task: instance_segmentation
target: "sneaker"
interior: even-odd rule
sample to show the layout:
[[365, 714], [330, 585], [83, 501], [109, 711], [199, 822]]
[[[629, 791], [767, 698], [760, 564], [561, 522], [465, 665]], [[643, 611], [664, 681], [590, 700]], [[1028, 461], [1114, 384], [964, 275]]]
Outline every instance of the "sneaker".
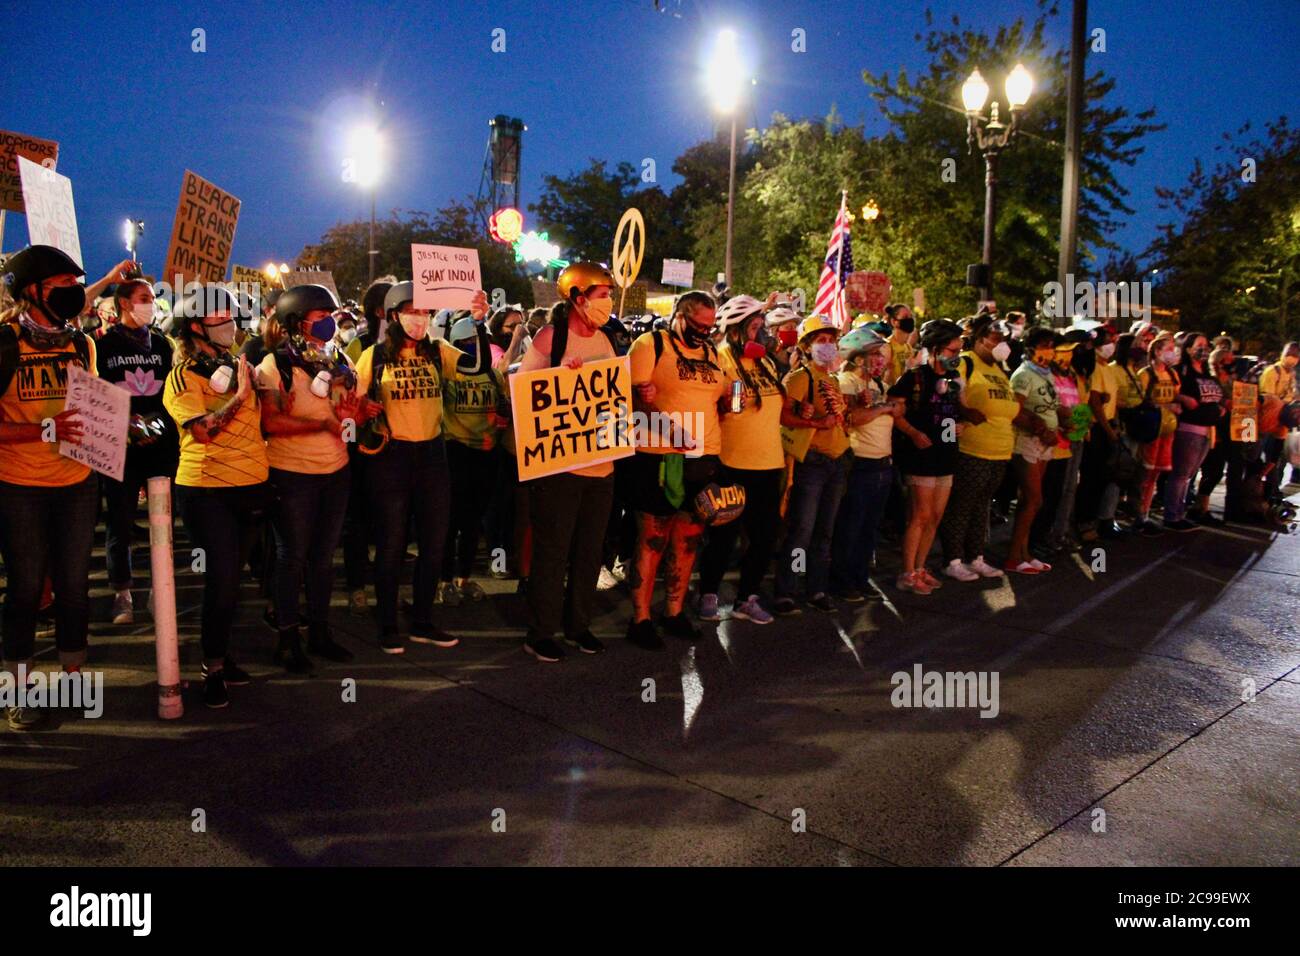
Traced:
[[472, 580], [467, 580], [462, 584], [458, 585], [462, 600], [468, 600], [474, 602], [483, 601], [487, 596], [487, 594], [478, 583]]
[[404, 653], [405, 649], [404, 643], [400, 635], [396, 632], [383, 632], [380, 638], [380, 646], [384, 653], [391, 654], [400, 654]]
[[921, 578], [925, 584], [929, 586], [932, 591], [941, 588], [944, 583], [927, 569], [923, 567], [917, 569], [915, 573], [917, 577]]
[[457, 646], [459, 642], [459, 638], [435, 626], [430, 629], [430, 633], [426, 634], [412, 632], [409, 639], [414, 643], [434, 645], [443, 648], [449, 648]]
[[579, 649], [583, 654], [597, 654], [605, 651], [605, 645], [588, 630], [573, 636], [566, 636], [565, 642]]
[[719, 612], [719, 603], [717, 594], [704, 594], [700, 596], [697, 614], [700, 620], [711, 622], [716, 622], [721, 620], [721, 616]]
[[351, 662], [354, 658], [352, 652], [335, 641], [328, 628], [329, 627], [309, 626], [307, 650], [310, 655], [337, 663], [344, 663]]
[[1039, 574], [1038, 570], [1031, 561], [1014, 562], [1009, 560], [1004, 565], [1004, 570], [1020, 574], [1030, 575]]
[[969, 582], [979, 580], [980, 576], [979, 574], [967, 568], [960, 559], [954, 559], [945, 566], [943, 573], [947, 576], [961, 582]]
[[616, 559], [614, 565], [610, 568], [610, 572], [615, 579], [620, 583], [626, 581], [627, 573], [627, 566], [621, 561]]
[[130, 590], [118, 591], [115, 597], [112, 610], [112, 624], [117, 625], [129, 625], [134, 623], [133, 599]]
[[742, 602], [737, 602], [733, 607], [731, 614], [732, 619], [746, 620], [756, 624], [770, 624], [774, 619], [773, 615], [764, 609], [759, 602], [758, 595], [750, 595], [748, 599]]
[[664, 649], [664, 643], [659, 636], [652, 620], [647, 619], [642, 621], [634, 621], [629, 625], [626, 637], [628, 642], [644, 650], [655, 651]]
[[835, 602], [829, 595], [824, 592], [819, 592], [809, 598], [807, 603], [812, 607], [818, 610], [829, 613], [834, 612], [837, 608]]
[[1132, 530], [1145, 537], [1160, 537], [1163, 533], [1162, 529], [1149, 519], [1141, 519], [1133, 525]]
[[229, 706], [229, 696], [226, 683], [223, 676], [222, 670], [217, 670], [210, 673], [205, 673], [203, 681], [203, 704], [210, 709], [221, 709]]
[[349, 599], [349, 610], [351, 614], [359, 616], [367, 613], [369, 609], [369, 603], [367, 594], [364, 589], [359, 589], [351, 592]]
[[435, 603], [450, 607], [456, 607], [460, 605], [462, 600], [462, 594], [460, 589], [451, 581], [443, 581], [438, 584], [435, 599]]
[[[251, 675], [234, 662], [232, 658], [227, 656], [220, 671], [226, 686], [246, 686], [251, 683], [252, 679]], [[209, 667], [205, 661], [201, 666], [201, 675], [205, 680], [209, 675]]]
[[289, 673], [304, 675], [310, 674], [312, 670], [312, 663], [303, 650], [300, 632], [297, 626], [280, 631], [278, 645], [273, 656], [274, 662], [284, 667]]
[[686, 613], [682, 611], [675, 615], [661, 617], [660, 623], [664, 631], [672, 637], [691, 642], [699, 640], [701, 636], [699, 629]]
[[17, 706], [5, 707], [5, 714], [8, 725], [12, 730], [22, 732], [36, 729], [46, 721], [47, 715], [43, 709]]
[[790, 616], [800, 614], [801, 610], [792, 598], [784, 597], [778, 597], [773, 604], [773, 610], [777, 616]]
[[1171, 521], [1166, 518], [1163, 522], [1164, 529], [1179, 532], [1186, 532], [1200, 529], [1201, 526], [1185, 517]]
[[1190, 517], [1199, 524], [1212, 527], [1223, 526], [1224, 520], [1215, 516], [1208, 511], [1198, 511], [1189, 513]]
[[541, 662], [553, 663], [562, 660], [565, 655], [563, 648], [550, 637], [538, 640], [526, 640], [523, 646], [525, 651]]
[[607, 591], [616, 587], [620, 582], [609, 569], [602, 565], [598, 576], [597, 587], [597, 591]]
[[980, 576], [986, 578], [1003, 577], [1004, 573], [999, 569], [987, 563], [981, 555], [972, 561], [965, 564], [966, 568]]
[[1117, 540], [1127, 536], [1128, 532], [1113, 520], [1100, 522], [1097, 529], [1100, 538], [1107, 540]]
[[846, 603], [851, 604], [863, 603], [866, 599], [859, 590], [850, 588], [837, 593], [836, 597]]
[[901, 573], [895, 582], [899, 590], [906, 591], [922, 595], [930, 595], [934, 590], [917, 571]]

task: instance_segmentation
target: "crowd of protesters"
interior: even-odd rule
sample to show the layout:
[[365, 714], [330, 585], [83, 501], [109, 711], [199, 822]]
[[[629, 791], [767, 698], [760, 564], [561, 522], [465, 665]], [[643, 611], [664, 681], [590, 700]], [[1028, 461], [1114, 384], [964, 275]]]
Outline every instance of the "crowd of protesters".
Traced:
[[[91, 564], [97, 518], [103, 517], [112, 624], [134, 624], [141, 579], [131, 551], [147, 479], [169, 476], [184, 534], [202, 556], [201, 669], [204, 704], [219, 709], [249, 676], [231, 656], [230, 639], [247, 578], [260, 584], [276, 663], [295, 674], [353, 657], [330, 629], [335, 552], [342, 547], [349, 613], [370, 616], [382, 651], [400, 655], [410, 642], [451, 649], [460, 639], [443, 627], [438, 609], [486, 599], [475, 573], [514, 579], [528, 606], [523, 648], [541, 662], [604, 649], [590, 628], [597, 592], [625, 586], [630, 594], [629, 643], [648, 650], [701, 637], [698, 621], [738, 620], [760, 626], [808, 608], [825, 613], [886, 594], [875, 572], [882, 542], [899, 552], [894, 588], [921, 596], [979, 579], [1051, 573], [1054, 561], [1095, 541], [1186, 532], [1227, 522], [1269, 522], [1287, 462], [1297, 465], [1297, 342], [1269, 363], [1239, 357], [1231, 337], [1088, 320], [1054, 329], [1015, 312], [919, 322], [904, 304], [838, 327], [823, 315], [801, 316], [786, 297], [683, 293], [667, 319], [612, 317], [614, 278], [598, 263], [574, 263], [560, 274], [552, 308], [489, 307], [481, 291], [462, 313], [417, 309], [411, 281], [379, 280], [346, 308], [323, 286], [297, 286], [254, 301], [222, 286], [200, 287], [169, 303], [126, 260], [89, 287], [75, 262], [53, 247], [31, 246], [7, 259], [0, 330], [0, 534], [7, 583], [3, 613], [3, 668], [14, 676], [31, 667], [39, 624], [51, 608], [60, 666], [73, 673], [86, 662]], [[635, 409], [687, 423], [678, 433], [650, 432], [629, 457], [520, 482], [511, 425], [509, 375], [627, 356]], [[83, 422], [64, 407], [70, 363], [121, 387], [132, 397], [123, 479], [103, 478], [58, 450], [83, 438]], [[1259, 412], [1234, 429], [1231, 408], [1236, 382], [1258, 386]], [[39, 725], [41, 711], [12, 706], [5, 716], [15, 730]], [[1010, 542], [995, 556], [989, 528], [1010, 521]], [[1224, 515], [1210, 512], [1211, 493], [1226, 479]], [[723, 579], [737, 566], [735, 593], [723, 602]], [[662, 576], [665, 607], [656, 616], [652, 597]], [[409, 562], [411, 602], [399, 597]]]

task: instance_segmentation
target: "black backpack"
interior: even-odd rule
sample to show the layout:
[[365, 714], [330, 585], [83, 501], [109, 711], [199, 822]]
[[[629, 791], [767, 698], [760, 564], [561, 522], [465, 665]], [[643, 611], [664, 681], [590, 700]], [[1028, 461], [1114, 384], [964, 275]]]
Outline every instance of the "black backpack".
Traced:
[[[6, 393], [18, 369], [20, 348], [17, 327], [11, 323], [0, 327], [0, 397]], [[74, 330], [72, 340], [77, 358], [84, 370], [91, 371], [90, 351], [88, 335], [79, 330]]]

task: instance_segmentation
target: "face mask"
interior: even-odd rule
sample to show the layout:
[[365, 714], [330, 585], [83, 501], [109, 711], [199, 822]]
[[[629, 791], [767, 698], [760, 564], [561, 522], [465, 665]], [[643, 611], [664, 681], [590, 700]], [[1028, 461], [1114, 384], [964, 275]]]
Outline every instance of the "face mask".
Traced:
[[230, 319], [216, 325], [204, 325], [204, 334], [210, 343], [225, 350], [233, 344], [236, 328], [234, 320]]
[[399, 313], [399, 322], [407, 338], [418, 341], [424, 339], [427, 335], [430, 322], [429, 316], [425, 314], [407, 313]]
[[940, 364], [944, 371], [948, 372], [956, 370], [960, 362], [960, 356], [940, 355]]
[[1112, 356], [1115, 349], [1115, 343], [1107, 343], [1100, 346], [1096, 349], [1097, 354], [1102, 360], [1109, 360]]
[[608, 321], [612, 312], [613, 298], [602, 298], [600, 299], [588, 299], [583, 311], [589, 323], [598, 328], [604, 326]]
[[778, 339], [782, 348], [790, 348], [797, 344], [797, 329], [793, 328], [783, 328], [778, 330]]
[[683, 339], [688, 346], [692, 348], [699, 348], [705, 345], [710, 339], [710, 329], [702, 330], [695, 326], [687, 318], [683, 323]]
[[1034, 353], [1033, 359], [1033, 363], [1043, 368], [1049, 367], [1055, 358], [1055, 352], [1038, 351]]
[[84, 287], [79, 284], [68, 286], [61, 286], [51, 289], [44, 297], [44, 310], [53, 317], [64, 322], [68, 322], [80, 315], [85, 306], [86, 296]]
[[763, 344], [758, 341], [745, 342], [744, 349], [744, 357], [755, 361], [765, 356], [767, 351]]
[[1167, 365], [1172, 365], [1177, 363], [1179, 356], [1179, 350], [1175, 348], [1173, 349], [1167, 349], [1161, 352], [1161, 360]]
[[905, 333], [909, 334], [914, 331], [915, 325], [914, 319], [909, 317], [901, 320], [898, 323], [898, 328]]
[[836, 344], [832, 342], [820, 342], [813, 344], [810, 351], [813, 362], [820, 366], [826, 367], [832, 364], [838, 353]]
[[1005, 361], [1011, 356], [1011, 348], [1009, 344], [1004, 341], [994, 346], [991, 352], [994, 361], [1000, 363]]
[[889, 363], [887, 359], [878, 352], [869, 356], [866, 361], [866, 368], [869, 376], [876, 378], [882, 377]]
[[331, 316], [326, 316], [317, 320], [307, 328], [308, 333], [317, 340], [323, 341], [327, 341], [333, 337], [336, 329], [336, 320]]
[[1204, 348], [1196, 348], [1190, 353], [1192, 358], [1199, 361], [1204, 361], [1208, 356], [1208, 349]]
[[154, 312], [154, 306], [152, 302], [146, 303], [134, 303], [131, 308], [132, 316], [138, 326], [146, 326], [152, 323]]
[[504, 349], [508, 348], [510, 341], [512, 337], [510, 333], [503, 332], [495, 334], [490, 337], [491, 342], [498, 347]]
[[352, 327], [347, 327], [340, 330], [338, 334], [341, 341], [346, 345], [351, 343], [357, 337], [357, 330]]
[[1010, 330], [1010, 337], [1014, 340], [1020, 339], [1024, 333], [1024, 326], [1013, 326]]

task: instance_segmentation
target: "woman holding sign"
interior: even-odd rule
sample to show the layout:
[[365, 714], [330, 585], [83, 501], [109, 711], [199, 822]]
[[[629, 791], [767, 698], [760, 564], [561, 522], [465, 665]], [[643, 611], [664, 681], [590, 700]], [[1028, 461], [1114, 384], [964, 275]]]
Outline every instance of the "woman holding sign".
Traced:
[[375, 577], [381, 648], [391, 655], [405, 652], [398, 626], [398, 587], [410, 520], [413, 515], [419, 555], [415, 565], [411, 641], [450, 648], [459, 640], [434, 624], [433, 611], [449, 520], [450, 484], [443, 428], [444, 382], [480, 373], [490, 365], [490, 349], [481, 322], [486, 313], [486, 295], [480, 290], [474, 296], [470, 310], [479, 327], [477, 356], [471, 358], [443, 340], [429, 339], [432, 311], [414, 307], [415, 285], [410, 281], [394, 284], [385, 296], [386, 334], [384, 341], [365, 349], [357, 366], [357, 392], [384, 408], [362, 450], [373, 453], [367, 465], [367, 483], [376, 536]]
[[[87, 466], [59, 454], [60, 443], [81, 444], [83, 425], [76, 413], [65, 409], [67, 366], [75, 363], [94, 376], [96, 369], [94, 344], [74, 323], [87, 302], [85, 288], [76, 280], [85, 274], [69, 256], [54, 247], [35, 245], [10, 256], [2, 278], [15, 302], [0, 314], [0, 446], [0, 542], [8, 577], [3, 616], [3, 667], [16, 688], [32, 665], [38, 609], [47, 573], [51, 576], [55, 595], [55, 636], [62, 668], [73, 673], [84, 663], [87, 648], [89, 563], [95, 523], [98, 482]], [[42, 712], [17, 706], [5, 708], [10, 728], [26, 731], [42, 723]]]

